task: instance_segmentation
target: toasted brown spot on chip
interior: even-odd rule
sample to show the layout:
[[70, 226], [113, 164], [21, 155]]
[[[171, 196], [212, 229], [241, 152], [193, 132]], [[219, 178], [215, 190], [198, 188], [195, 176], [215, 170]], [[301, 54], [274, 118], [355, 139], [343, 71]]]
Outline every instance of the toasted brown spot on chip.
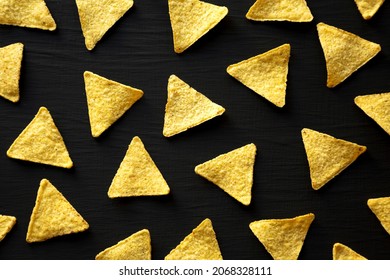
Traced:
[[0, 96], [13, 102], [18, 102], [20, 97], [19, 90], [19, 84], [24, 45], [21, 43], [16, 43], [0, 48]]
[[221, 253], [214, 229], [213, 228], [212, 223], [210, 219], [205, 219], [188, 235], [183, 239], [177, 247], [172, 250], [165, 258], [165, 260], [223, 260]]
[[41, 242], [56, 237], [81, 232], [86, 230], [90, 227], [88, 224], [63, 195], [46, 179], [42, 179], [38, 191], [34, 208], [31, 215], [26, 238], [26, 242]]
[[300, 253], [310, 226], [315, 217], [315, 215], [311, 213], [293, 218], [279, 219], [266, 219], [252, 222], [249, 226], [254, 234], [264, 246], [265, 248], [275, 260], [297, 260]]
[[118, 243], [108, 248], [96, 255], [95, 259], [98, 260], [151, 260], [151, 240], [149, 231], [147, 229], [143, 229], [118, 242]]
[[210, 30], [216, 26], [228, 13], [228, 8], [219, 6], [202, 1], [196, 0], [168, 0], [170, 20], [173, 35], [174, 51], [177, 53], [182, 53]]
[[309, 165], [312, 189], [317, 190], [324, 186], [324, 185], [340, 173], [357, 159], [362, 153], [366, 151], [366, 147], [351, 142], [336, 138], [327, 134], [310, 129], [304, 128], [301, 133]]
[[65, 168], [71, 168], [73, 164], [63, 139], [50, 113], [47, 108], [41, 107], [34, 118], [14, 141], [7, 152], [7, 156], [11, 158], [38, 163], [50, 165]]

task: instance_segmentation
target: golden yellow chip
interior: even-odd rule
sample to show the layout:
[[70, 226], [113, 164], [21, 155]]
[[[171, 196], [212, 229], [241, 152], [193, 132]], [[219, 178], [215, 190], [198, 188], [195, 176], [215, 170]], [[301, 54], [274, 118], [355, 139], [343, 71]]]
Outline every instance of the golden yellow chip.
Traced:
[[170, 75], [168, 82], [168, 96], [165, 111], [163, 133], [164, 137], [169, 137], [185, 131], [224, 113], [225, 109], [221, 106], [213, 102], [205, 96], [191, 87], [186, 83], [174, 75]]
[[355, 0], [355, 2], [357, 6], [359, 11], [365, 20], [368, 20], [372, 18], [383, 4], [385, 0]]
[[98, 260], [151, 260], [151, 240], [149, 231], [147, 229], [143, 229], [133, 234], [125, 239], [120, 241], [116, 244], [108, 248], [96, 255], [95, 259]]
[[16, 43], [0, 48], [0, 74], [1, 72], [0, 81], [0, 96], [13, 102], [19, 101], [19, 83], [21, 67], [23, 52], [24, 45], [21, 43]]
[[256, 145], [252, 143], [231, 151], [225, 154], [220, 155], [215, 158], [210, 160], [195, 167], [196, 174], [200, 175], [216, 185], [238, 201], [245, 205], [249, 205], [251, 201], [251, 193], [253, 182], [253, 175], [256, 152]]
[[333, 256], [333, 260], [367, 260], [367, 259], [353, 250], [347, 246], [340, 243], [335, 243], [333, 247], [333, 251], [332, 252]]
[[223, 259], [212, 223], [210, 219], [206, 218], [188, 235], [184, 238], [176, 248], [172, 249], [170, 253], [165, 257], [165, 260], [221, 260]]
[[170, 18], [173, 35], [174, 51], [177, 53], [182, 53], [221, 21], [228, 13], [228, 8], [215, 5], [203, 1], [195, 0], [168, 0]]
[[368, 148], [345, 140], [335, 138], [332, 136], [313, 130], [304, 127], [301, 132], [304, 145], [309, 165], [312, 189], [317, 190], [324, 186], [324, 185], [340, 173], [357, 159]]
[[77, 211], [73, 207], [65, 197], [47, 179], [42, 179], [38, 191], [35, 204], [31, 216], [26, 237], [26, 241], [30, 243], [33, 242], [41, 242], [55, 237], [84, 231], [88, 229], [89, 225]]
[[279, 219], [270, 219], [254, 221], [249, 226], [254, 235], [258, 238], [265, 248], [275, 260], [297, 260], [300, 253], [310, 226], [315, 217], [315, 215], [311, 213], [293, 218]]
[[257, 21], [280, 21], [303, 22], [309, 22], [313, 20], [313, 16], [305, 0], [257, 0], [250, 8], [246, 15], [246, 18]]
[[169, 187], [162, 175], [144, 146], [140, 138], [136, 136], [132, 140], [124, 157], [113, 179], [108, 191], [108, 196], [111, 198], [138, 196], [146, 196], [167, 195], [170, 191]]
[[338, 28], [320, 22], [317, 26], [318, 34], [321, 46], [323, 50], [326, 62], [327, 74], [327, 87], [332, 88], [341, 83], [355, 72], [380, 52], [382, 46], [364, 39], [356, 35]]
[[52, 31], [56, 29], [56, 24], [44, 0], [2, 0], [0, 3], [0, 24], [18, 26], [31, 28], [35, 28]]
[[366, 115], [370, 117], [381, 127], [390, 135], [390, 92], [388, 93], [372, 94], [368, 95], [360, 96], [355, 97], [354, 101], [357, 106], [364, 111]]
[[94, 0], [76, 0], [82, 31], [85, 38], [85, 45], [88, 50], [92, 50], [106, 33], [133, 5], [133, 0]]
[[380, 198], [376, 198], [368, 199], [367, 204], [371, 210], [376, 216], [386, 231], [390, 234], [390, 197], [382, 197]]
[[285, 44], [261, 54], [235, 64], [228, 66], [227, 71], [230, 75], [255, 92], [277, 106], [282, 108], [285, 104], [285, 100], [287, 83], [288, 66], [290, 54], [290, 44]]
[[5, 237], [11, 230], [15, 224], [16, 222], [16, 218], [12, 216], [2, 215], [0, 215], [0, 241], [2, 241]]
[[11, 158], [49, 165], [65, 168], [71, 168], [73, 164], [61, 135], [50, 113], [47, 108], [41, 107], [34, 118], [15, 140], [8, 150], [6, 155]]
[[88, 71], [84, 71], [85, 88], [87, 100], [92, 137], [98, 137], [123, 115], [137, 101], [143, 96], [143, 91], [108, 79]]

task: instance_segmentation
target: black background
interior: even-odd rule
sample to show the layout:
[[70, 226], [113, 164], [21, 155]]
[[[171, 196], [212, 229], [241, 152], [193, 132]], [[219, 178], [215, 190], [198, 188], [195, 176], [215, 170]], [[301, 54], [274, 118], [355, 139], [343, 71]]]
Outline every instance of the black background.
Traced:
[[[150, 229], [152, 241], [152, 259], [162, 259], [206, 217], [212, 220], [224, 259], [272, 259], [248, 227], [250, 222], [261, 219], [293, 217], [311, 212], [316, 215], [298, 259], [332, 259], [332, 244], [340, 241], [369, 259], [390, 259], [390, 238], [366, 204], [369, 198], [389, 196], [389, 179], [390, 155], [389, 136], [354, 104], [353, 99], [358, 95], [389, 91], [390, 57], [390, 5], [386, 2], [370, 22], [362, 18], [353, 0], [307, 0], [315, 20], [309, 23], [273, 22], [251, 22], [244, 17], [254, 0], [231, 1], [211, 0], [214, 4], [227, 6], [230, 12], [217, 26], [182, 54], [174, 54], [167, 0], [139, 0], [103, 38], [90, 53], [85, 47], [75, 2], [47, 0], [47, 4], [57, 24], [57, 30], [53, 32], [12, 26], [0, 26], [0, 46], [22, 41], [25, 46], [21, 75], [21, 100], [16, 104], [0, 99], [0, 214], [17, 216], [17, 224], [0, 244], [0, 259], [93, 259], [97, 253], [143, 228]], [[27, 244], [25, 238], [39, 183], [42, 178], [48, 178], [91, 225], [87, 232], [54, 238], [43, 243]], [[286, 105], [281, 109], [249, 90], [226, 73], [228, 65], [267, 51], [284, 43], [291, 43]], [[381, 45], [382, 51], [358, 71], [334, 89], [326, 88], [326, 67], [316, 28], [319, 21], [344, 29]], [[36, 114], [40, 106], [47, 106], [64, 139], [75, 165], [71, 170], [30, 163], [7, 158], [6, 151], [14, 140]], [[132, 138], [136, 135], [140, 137], [171, 188], [171, 194], [163, 197], [108, 199], [107, 190]], [[98, 139], [91, 137], [84, 87], [83, 73], [86, 69], [108, 78], [143, 90], [145, 94], [128, 112]], [[367, 151], [347, 169], [317, 192], [311, 188], [307, 161], [300, 133], [304, 126], [369, 147]], [[258, 147], [251, 206], [244, 206], [213, 185], [194, 173], [194, 166], [218, 155], [252, 142]], [[168, 140], [162, 134], [168, 76], [175, 74], [215, 102], [227, 108], [223, 115]]]

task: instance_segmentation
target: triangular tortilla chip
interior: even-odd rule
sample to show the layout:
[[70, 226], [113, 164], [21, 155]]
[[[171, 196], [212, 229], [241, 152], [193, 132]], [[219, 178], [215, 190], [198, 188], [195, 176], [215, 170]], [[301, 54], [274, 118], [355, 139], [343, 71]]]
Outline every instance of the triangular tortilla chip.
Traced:
[[380, 52], [382, 46], [364, 39], [356, 35], [338, 28], [320, 22], [317, 26], [318, 34], [321, 46], [323, 50], [326, 62], [327, 74], [327, 87], [332, 88], [341, 83], [355, 72]]
[[0, 241], [2, 241], [5, 237], [11, 230], [15, 224], [16, 222], [16, 218], [12, 216], [2, 215], [0, 215]]
[[376, 198], [368, 199], [367, 204], [368, 206], [371, 210], [376, 216], [386, 231], [390, 234], [390, 197], [383, 197], [379, 198]]
[[279, 107], [283, 107], [285, 105], [285, 101], [287, 82], [288, 66], [290, 54], [290, 44], [285, 44], [261, 54], [235, 64], [228, 66], [227, 73], [258, 94]]
[[108, 191], [108, 196], [111, 198], [138, 196], [148, 196], [167, 195], [170, 191], [169, 187], [162, 175], [144, 146], [140, 138], [136, 136], [132, 140], [116, 174], [113, 179]]
[[16, 43], [0, 48], [0, 96], [13, 102], [19, 101], [19, 82], [20, 76], [21, 66], [23, 55], [23, 51], [24, 45], [21, 43]]
[[35, 28], [52, 31], [56, 29], [56, 24], [44, 0], [2, 0], [0, 3], [0, 24], [18, 26], [22, 27]]
[[174, 51], [177, 53], [182, 53], [221, 21], [228, 13], [228, 8], [226, 7], [219, 6], [202, 1], [196, 0], [168, 0], [170, 18], [173, 35]]
[[353, 250], [347, 246], [340, 243], [335, 243], [333, 247], [333, 251], [332, 252], [333, 256], [333, 260], [367, 260], [367, 259]]
[[184, 238], [176, 248], [172, 249], [170, 253], [165, 257], [165, 260], [221, 260], [223, 259], [212, 223], [210, 219], [206, 218], [188, 235]]
[[309, 22], [313, 20], [313, 16], [305, 0], [257, 0], [250, 8], [247, 13], [246, 16], [247, 19], [258, 21], [280, 21], [303, 22]]
[[34, 118], [15, 140], [8, 150], [6, 155], [11, 158], [49, 165], [65, 168], [71, 168], [73, 164], [61, 135], [50, 113], [47, 108], [41, 107]]
[[168, 81], [168, 85], [167, 89], [168, 93], [164, 119], [163, 134], [166, 137], [170, 137], [185, 131], [224, 113], [225, 109], [221, 106], [213, 102], [201, 93], [197, 91], [175, 75], [171, 75]]
[[123, 240], [99, 253], [95, 258], [97, 260], [151, 260], [151, 240], [149, 231], [146, 228], [135, 233]]
[[85, 38], [85, 45], [88, 50], [92, 50], [106, 33], [133, 5], [133, 0], [76, 0], [82, 31]]
[[372, 94], [368, 95], [360, 96], [355, 97], [354, 101], [357, 106], [364, 111], [366, 115], [370, 117], [381, 127], [390, 135], [390, 92], [388, 93]]
[[26, 237], [26, 241], [30, 243], [33, 242], [41, 242], [55, 237], [84, 231], [88, 229], [89, 225], [77, 211], [73, 207], [65, 197], [46, 179], [42, 179], [38, 191], [35, 204], [31, 216]]
[[382, 5], [383, 4], [385, 0], [355, 0], [355, 2], [357, 6], [359, 11], [364, 19], [367, 20], [371, 19], [376, 13]]
[[357, 159], [367, 148], [363, 146], [340, 139], [335, 138], [332, 136], [309, 129], [303, 128], [301, 134], [309, 165], [312, 189], [317, 190], [324, 186], [324, 185], [340, 173]]
[[253, 233], [264, 246], [265, 248], [275, 260], [297, 260], [305, 240], [306, 236], [311, 224], [315, 217], [315, 215], [311, 213], [305, 215], [284, 219], [274, 219], [254, 221], [249, 226]]
[[256, 152], [256, 145], [252, 143], [218, 156], [217, 157], [195, 167], [196, 174], [200, 175], [216, 185], [238, 201], [245, 205], [249, 205], [251, 201], [251, 193], [253, 182], [253, 175]]
[[105, 131], [115, 122], [137, 101], [143, 96], [143, 91], [108, 79], [88, 71], [84, 71], [85, 88], [87, 100], [92, 137], [98, 137]]

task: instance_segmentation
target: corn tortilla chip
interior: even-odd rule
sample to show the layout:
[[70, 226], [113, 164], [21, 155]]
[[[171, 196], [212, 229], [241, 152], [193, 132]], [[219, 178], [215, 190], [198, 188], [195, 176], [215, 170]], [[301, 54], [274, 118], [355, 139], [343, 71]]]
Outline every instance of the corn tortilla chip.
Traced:
[[274, 104], [278, 107], [282, 107], [285, 105], [285, 101], [287, 82], [288, 66], [290, 54], [290, 44], [285, 44], [261, 54], [235, 64], [228, 66], [227, 73], [258, 94]]
[[165, 260], [221, 260], [223, 259], [212, 223], [210, 219], [206, 218], [188, 235], [183, 239], [177, 247], [171, 250], [169, 254], [165, 258]]
[[2, 0], [0, 3], [0, 24], [18, 26], [23, 27], [34, 28], [52, 31], [56, 29], [56, 24], [44, 0]]
[[52, 238], [69, 234], [81, 232], [87, 230], [89, 226], [82, 216], [81, 216], [57, 188], [50, 183], [47, 179], [42, 179], [38, 191], [35, 204], [31, 216], [26, 237], [26, 241], [30, 243], [35, 242], [41, 242]]
[[390, 197], [382, 197], [378, 198], [374, 198], [368, 199], [367, 204], [368, 206], [371, 210], [376, 216], [385, 230], [390, 234]]
[[143, 96], [143, 91], [108, 79], [88, 71], [84, 71], [85, 88], [87, 100], [92, 137], [98, 137], [123, 115], [137, 101]]
[[376, 13], [382, 5], [384, 2], [384, 0], [355, 0], [355, 2], [359, 11], [364, 19], [367, 20], [371, 19]]
[[321, 46], [323, 50], [325, 58], [327, 71], [327, 87], [332, 88], [340, 84], [380, 52], [382, 46], [364, 39], [354, 34], [324, 23], [318, 23], [317, 26], [318, 34]]
[[11, 230], [16, 223], [16, 219], [14, 216], [0, 215], [0, 241], [2, 241], [5, 237]]
[[13, 102], [19, 101], [19, 82], [21, 69], [21, 65], [23, 56], [23, 51], [24, 45], [21, 43], [16, 43], [0, 48], [0, 96], [4, 97], [4, 98]]
[[251, 201], [251, 193], [253, 182], [253, 175], [256, 152], [256, 145], [252, 143], [218, 156], [217, 157], [195, 167], [195, 173], [205, 178], [219, 187], [238, 201], [245, 205], [249, 205]]
[[92, 50], [106, 33], [134, 4], [133, 0], [76, 0], [82, 32], [85, 38], [85, 45], [88, 50]]
[[354, 101], [357, 106], [364, 111], [364, 113], [370, 117], [381, 127], [390, 135], [390, 92], [388, 93], [384, 93], [374, 94], [359, 96], [355, 97]]
[[216, 26], [228, 13], [228, 8], [211, 4], [203, 1], [195, 0], [168, 0], [170, 20], [173, 35], [174, 51], [177, 53], [182, 53], [210, 30]]
[[163, 133], [164, 137], [170, 137], [185, 131], [224, 113], [225, 109], [221, 106], [213, 102], [201, 93], [191, 87], [175, 75], [170, 75], [168, 82], [168, 96], [165, 111]]
[[170, 191], [169, 187], [162, 175], [144, 146], [140, 138], [136, 136], [132, 140], [116, 174], [113, 179], [108, 191], [108, 196], [111, 198], [138, 196], [146, 196], [167, 195]]
[[149, 231], [146, 228], [135, 233], [123, 240], [99, 253], [95, 258], [97, 260], [151, 260], [151, 240]]
[[265, 248], [275, 260], [297, 260], [300, 253], [310, 226], [315, 217], [315, 215], [311, 213], [305, 215], [299, 216], [293, 218], [260, 220], [252, 222], [249, 226], [254, 235], [258, 238]]
[[309, 22], [313, 20], [313, 16], [305, 0], [257, 0], [250, 8], [246, 15], [247, 19], [258, 21], [280, 21], [303, 22]]
[[347, 246], [343, 244], [339, 243], [335, 243], [333, 247], [332, 253], [333, 255], [333, 260], [367, 260], [367, 259], [353, 250]]
[[38, 163], [65, 168], [71, 168], [73, 164], [61, 135], [50, 113], [47, 108], [41, 107], [34, 118], [14, 141], [7, 152], [7, 156], [11, 158]]
[[312, 189], [317, 190], [324, 186], [324, 185], [340, 173], [357, 159], [368, 148], [345, 140], [334, 138], [334, 137], [320, 132], [306, 128], [303, 128], [301, 132], [304, 145], [309, 165]]

